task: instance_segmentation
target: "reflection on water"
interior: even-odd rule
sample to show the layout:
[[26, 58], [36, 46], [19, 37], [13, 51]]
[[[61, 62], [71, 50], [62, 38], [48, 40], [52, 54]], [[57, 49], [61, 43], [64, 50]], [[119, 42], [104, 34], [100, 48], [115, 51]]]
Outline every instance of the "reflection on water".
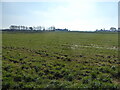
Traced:
[[92, 44], [88, 45], [84, 46], [86, 45], [73, 45], [72, 44], [71, 49], [75, 49], [81, 47], [87, 47], [85, 48], [89, 47], [92, 48], [90, 47], [95, 48], [107, 49], [112, 50], [118, 50], [118, 47], [102, 47], [97, 45]]

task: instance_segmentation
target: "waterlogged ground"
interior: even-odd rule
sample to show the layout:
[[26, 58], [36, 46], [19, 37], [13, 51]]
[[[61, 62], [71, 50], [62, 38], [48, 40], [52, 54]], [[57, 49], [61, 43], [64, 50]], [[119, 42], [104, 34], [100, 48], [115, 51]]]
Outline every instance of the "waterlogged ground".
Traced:
[[120, 72], [119, 68], [120, 62], [118, 58], [118, 37], [117, 33], [91, 33], [59, 32], [55, 32], [33, 33], [18, 33], [12, 32], [10, 33], [3, 33], [2, 60], [3, 86], [3, 88], [114, 88], [118, 89], [119, 88], [120, 80], [119, 78]]

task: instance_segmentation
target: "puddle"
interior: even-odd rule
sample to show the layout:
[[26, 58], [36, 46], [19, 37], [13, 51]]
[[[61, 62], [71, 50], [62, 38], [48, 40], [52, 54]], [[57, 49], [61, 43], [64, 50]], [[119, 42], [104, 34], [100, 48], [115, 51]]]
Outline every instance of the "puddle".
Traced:
[[89, 45], [85, 45], [87, 46], [81, 45], [73, 45], [72, 44], [71, 49], [76, 49], [80, 47], [87, 47], [85, 48], [89, 47], [92, 48], [90, 47], [95, 48], [105, 49], [114, 50], [118, 50], [118, 48], [114, 47], [101, 47], [97, 45], [91, 44]]

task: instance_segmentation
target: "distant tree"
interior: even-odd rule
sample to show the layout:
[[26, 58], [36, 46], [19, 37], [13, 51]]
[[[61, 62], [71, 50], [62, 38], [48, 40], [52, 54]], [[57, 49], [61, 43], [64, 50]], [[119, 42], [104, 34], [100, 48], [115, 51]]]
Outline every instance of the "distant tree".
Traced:
[[42, 28], [43, 27], [39, 26], [39, 30], [42, 30]]
[[17, 30], [17, 26], [15, 26], [15, 30]]
[[18, 26], [18, 30], [20, 30], [20, 26]]
[[53, 26], [53, 30], [55, 30], [55, 26]]
[[45, 31], [45, 27], [43, 27], [43, 31]]
[[28, 30], [28, 27], [26, 25], [25, 30]]
[[45, 31], [45, 27], [42, 26], [41, 29], [43, 31]]
[[55, 26], [52, 26], [48, 28], [50, 31], [54, 31], [55, 30]]
[[15, 25], [11, 25], [10, 28], [12, 30], [16, 29], [15, 28]]
[[28, 28], [31, 30], [33, 30], [33, 28], [31, 27]]
[[68, 31], [69, 30], [65, 28], [64, 31]]
[[26, 29], [24, 25], [23, 28], [24, 31]]
[[37, 30], [41, 30], [41, 26], [37, 26], [36, 29]]
[[22, 30], [22, 26], [20, 26], [21, 31]]
[[96, 31], [99, 31], [97, 28]]

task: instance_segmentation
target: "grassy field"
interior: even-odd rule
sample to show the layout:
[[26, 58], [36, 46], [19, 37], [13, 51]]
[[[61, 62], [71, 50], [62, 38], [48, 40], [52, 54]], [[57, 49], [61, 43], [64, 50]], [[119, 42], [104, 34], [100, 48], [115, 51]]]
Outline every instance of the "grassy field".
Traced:
[[13, 32], [9, 33], [5, 32], [7, 33], [3, 33], [2, 58], [3, 88], [116, 88], [120, 88], [120, 75], [120, 70], [120, 66], [120, 62], [118, 59], [118, 34], [116, 33], [90, 33], [68, 32], [52, 32], [30, 33], [17, 33]]

